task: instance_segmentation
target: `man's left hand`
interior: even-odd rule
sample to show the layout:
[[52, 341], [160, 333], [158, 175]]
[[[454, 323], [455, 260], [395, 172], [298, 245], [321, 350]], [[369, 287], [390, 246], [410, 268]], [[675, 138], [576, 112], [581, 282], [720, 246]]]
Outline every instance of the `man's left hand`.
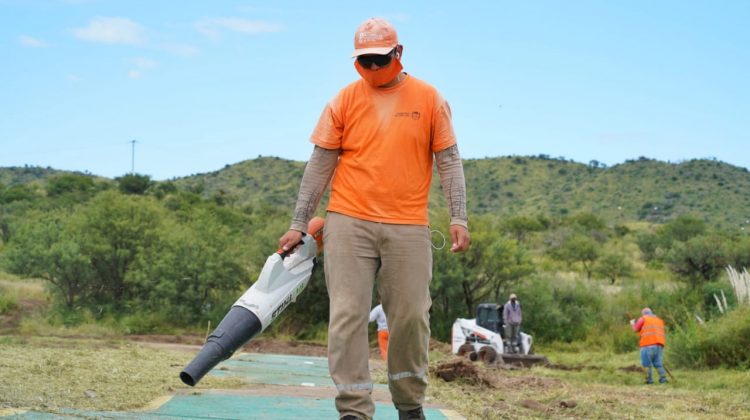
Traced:
[[470, 246], [470, 235], [468, 229], [462, 226], [458, 225], [451, 225], [449, 228], [449, 232], [451, 237], [452, 245], [450, 249], [451, 252], [462, 252], [468, 250]]

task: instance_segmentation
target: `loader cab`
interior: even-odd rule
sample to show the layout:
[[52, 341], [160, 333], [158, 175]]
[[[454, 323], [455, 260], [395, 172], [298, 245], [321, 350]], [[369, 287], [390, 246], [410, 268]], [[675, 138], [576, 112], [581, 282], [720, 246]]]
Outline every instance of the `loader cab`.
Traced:
[[502, 317], [503, 311], [503, 306], [493, 303], [483, 303], [478, 305], [476, 317], [476, 324], [482, 327], [502, 335], [503, 327], [503, 321]]

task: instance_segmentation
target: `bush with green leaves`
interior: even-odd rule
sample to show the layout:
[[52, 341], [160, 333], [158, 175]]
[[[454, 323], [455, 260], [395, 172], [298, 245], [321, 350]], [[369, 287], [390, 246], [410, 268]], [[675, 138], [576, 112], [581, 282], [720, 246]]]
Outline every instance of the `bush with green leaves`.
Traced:
[[127, 196], [115, 191], [105, 191], [87, 202], [72, 209], [58, 209], [45, 212], [30, 212], [4, 252], [4, 261], [10, 271], [24, 276], [43, 278], [51, 283], [57, 303], [69, 310], [87, 309], [99, 317], [147, 312], [159, 314], [165, 322], [185, 324], [210, 317], [217, 318], [223, 315], [231, 303], [251, 282], [247, 272], [248, 248], [245, 244], [242, 226], [248, 219], [240, 213], [231, 217], [210, 203], [200, 203], [181, 212], [171, 212], [155, 198], [146, 196]]
[[[700, 290], [701, 296], [703, 297], [702, 302], [704, 310], [701, 312], [706, 315], [703, 318], [710, 319], [723, 314], [725, 301], [729, 308], [734, 308], [737, 304], [737, 300], [731, 285], [723, 279], [703, 284]], [[718, 298], [719, 303], [716, 302]]]
[[627, 277], [631, 276], [633, 272], [633, 265], [624, 255], [617, 253], [606, 253], [600, 258], [599, 258], [594, 266], [594, 272], [600, 276], [609, 279], [611, 284], [614, 284], [618, 278]]
[[553, 251], [551, 254], [556, 259], [563, 261], [572, 266], [576, 263], [580, 263], [583, 270], [590, 279], [594, 269], [594, 265], [600, 256], [599, 245], [592, 237], [581, 234], [575, 234], [566, 237], [560, 247]]
[[750, 308], [742, 307], [731, 311], [724, 316], [717, 317], [702, 324], [694, 321], [686, 323], [675, 330], [671, 335], [671, 339], [666, 346], [668, 359], [678, 366], [701, 369], [722, 367], [750, 369]]
[[569, 282], [546, 275], [538, 275], [525, 282], [518, 287], [516, 293], [523, 307], [523, 319], [522, 330], [533, 335], [536, 342], [545, 342], [549, 343], [559, 341], [568, 343], [578, 340], [584, 340], [600, 320], [600, 315], [604, 306], [604, 294], [597, 288], [593, 288], [581, 281]]
[[701, 284], [716, 279], [730, 261], [729, 242], [723, 235], [714, 234], [710, 235], [702, 235], [693, 237], [684, 242], [678, 242], [674, 243], [666, 258], [672, 272], [676, 274], [681, 278], [687, 280], [691, 287], [696, 288]]

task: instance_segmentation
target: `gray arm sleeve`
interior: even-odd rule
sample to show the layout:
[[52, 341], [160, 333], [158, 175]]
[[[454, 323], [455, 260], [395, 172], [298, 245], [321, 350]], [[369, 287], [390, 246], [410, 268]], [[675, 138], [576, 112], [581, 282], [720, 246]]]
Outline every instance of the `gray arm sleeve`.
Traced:
[[291, 224], [290, 229], [306, 232], [308, 222], [313, 216], [338, 163], [339, 149], [327, 149], [317, 146], [315, 146], [312, 154], [305, 168]]
[[458, 151], [458, 147], [455, 145], [435, 153], [438, 172], [442, 186], [449, 208], [451, 225], [459, 225], [468, 228], [468, 219], [466, 209], [466, 197], [465, 180], [462, 162]]

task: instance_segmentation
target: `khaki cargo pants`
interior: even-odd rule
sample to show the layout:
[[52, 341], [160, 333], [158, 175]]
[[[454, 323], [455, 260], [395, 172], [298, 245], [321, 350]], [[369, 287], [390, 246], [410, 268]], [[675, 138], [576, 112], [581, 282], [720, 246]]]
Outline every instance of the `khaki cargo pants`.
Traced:
[[428, 353], [430, 333], [428, 312], [431, 305], [429, 286], [432, 275], [432, 255], [430, 235], [428, 226], [387, 224], [360, 220], [337, 213], [328, 212], [324, 233], [324, 255], [326, 283], [330, 299], [330, 316], [328, 338], [328, 356], [330, 373], [338, 391], [336, 406], [341, 416], [349, 414], [372, 419], [375, 410], [371, 395], [373, 385], [368, 366], [369, 355], [368, 324], [372, 300], [372, 291], [376, 280], [389, 327], [388, 370], [389, 387], [394, 405], [400, 410], [410, 410], [422, 405], [427, 384]]

